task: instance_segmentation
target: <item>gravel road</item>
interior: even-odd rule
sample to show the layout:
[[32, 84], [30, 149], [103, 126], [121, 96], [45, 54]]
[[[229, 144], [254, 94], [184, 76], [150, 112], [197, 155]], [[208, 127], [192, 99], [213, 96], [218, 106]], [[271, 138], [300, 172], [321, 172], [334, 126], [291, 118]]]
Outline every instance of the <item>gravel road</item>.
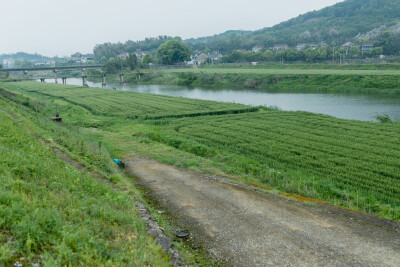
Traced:
[[129, 174], [138, 179], [139, 183], [150, 189], [152, 196], [162, 208], [176, 218], [177, 222], [189, 230], [195, 241], [202, 245], [216, 258], [225, 260], [228, 266], [400, 266], [400, 225], [395, 222], [323, 204], [308, 205], [265, 193], [243, 186], [224, 182], [222, 178], [213, 178], [191, 171], [183, 170], [153, 161], [140, 159], [134, 159], [126, 163]]

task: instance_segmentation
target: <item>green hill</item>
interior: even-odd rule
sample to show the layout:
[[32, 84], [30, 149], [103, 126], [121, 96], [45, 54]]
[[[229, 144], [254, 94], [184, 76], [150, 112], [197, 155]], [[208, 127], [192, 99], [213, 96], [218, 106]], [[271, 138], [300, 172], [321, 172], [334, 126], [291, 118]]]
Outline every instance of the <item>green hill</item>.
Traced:
[[299, 43], [324, 43], [329, 46], [336, 46], [348, 41], [358, 42], [367, 41], [374, 41], [385, 49], [385, 54], [397, 54], [400, 49], [399, 34], [400, 36], [400, 26], [398, 14], [400, 14], [400, 0], [348, 0], [323, 9], [306, 13], [297, 17], [274, 26], [251, 32], [232, 31], [210, 37], [205, 37], [197, 39], [191, 39], [184, 41], [195, 50], [203, 50], [208, 49], [215, 50], [225, 53], [229, 53], [233, 50], [238, 49], [250, 49], [256, 45], [260, 45], [264, 48], [272, 47], [276, 44], [284, 43], [289, 45], [289, 47], [294, 47]]

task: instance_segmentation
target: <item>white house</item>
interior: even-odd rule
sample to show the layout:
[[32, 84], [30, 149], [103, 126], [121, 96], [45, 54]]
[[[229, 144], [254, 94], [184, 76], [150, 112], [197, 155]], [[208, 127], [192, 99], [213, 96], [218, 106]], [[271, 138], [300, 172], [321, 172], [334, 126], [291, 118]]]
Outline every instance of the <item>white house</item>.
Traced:
[[366, 43], [362, 43], [362, 49], [361, 49], [364, 54], [364, 52], [368, 52], [372, 50], [373, 50], [374, 46], [374, 43], [372, 42], [364, 42]]
[[117, 54], [117, 58], [122, 59], [123, 59], [129, 56], [129, 53], [125, 52], [120, 53], [118, 56]]
[[287, 49], [288, 49], [288, 45], [286, 44], [275, 44], [273, 49], [276, 51], [283, 51]]
[[297, 43], [296, 50], [298, 50], [299, 51], [305, 49], [306, 47], [310, 47], [314, 49], [317, 47], [316, 43], [299, 43], [298, 45]]
[[3, 60], [3, 68], [11, 68], [13, 67], [15, 62], [14, 61], [13, 59], [7, 59]]
[[142, 60], [145, 55], [149, 55], [149, 51], [144, 51], [138, 50], [134, 52], [139, 59]]
[[263, 48], [260, 46], [255, 46], [252, 48], [252, 52], [254, 53], [262, 51]]

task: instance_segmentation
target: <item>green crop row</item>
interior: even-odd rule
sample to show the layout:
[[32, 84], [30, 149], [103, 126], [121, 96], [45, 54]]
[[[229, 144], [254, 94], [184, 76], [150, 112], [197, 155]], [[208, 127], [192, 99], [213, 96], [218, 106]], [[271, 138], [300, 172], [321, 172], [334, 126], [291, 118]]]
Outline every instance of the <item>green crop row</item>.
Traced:
[[[335, 194], [341, 192], [337, 197], [346, 197], [346, 194], [361, 194], [372, 198], [381, 204], [390, 206], [399, 212], [400, 200], [400, 153], [397, 149], [400, 145], [400, 124], [383, 124], [342, 120], [327, 116], [323, 116], [304, 112], [285, 112], [269, 110], [263, 112], [246, 114], [204, 117], [174, 120], [169, 122], [169, 134], [170, 138], [180, 139], [181, 143], [189, 143], [194, 141], [208, 149], [214, 151], [213, 155], [226, 154], [237, 158], [242, 157], [249, 159], [249, 166], [243, 168], [247, 172], [265, 181], [269, 185], [268, 177], [262, 177], [262, 173], [272, 169], [278, 170], [287, 174], [294, 173], [300, 177], [308, 177], [307, 180], [323, 184], [329, 183], [328, 194]], [[237, 165], [236, 161], [227, 162], [227, 164]]]
[[132, 92], [124, 92], [98, 88], [92, 88], [53, 84], [47, 84], [32, 82], [7, 83], [7, 88], [24, 92], [33, 92], [52, 97], [57, 97], [73, 104], [81, 106], [97, 115], [118, 116], [127, 118], [154, 119], [173, 117], [187, 117], [215, 114], [225, 114], [249, 112], [253, 112], [259, 109], [239, 104], [225, 103], [210, 101], [200, 101], [184, 98], [180, 98], [158, 95], [143, 94]]

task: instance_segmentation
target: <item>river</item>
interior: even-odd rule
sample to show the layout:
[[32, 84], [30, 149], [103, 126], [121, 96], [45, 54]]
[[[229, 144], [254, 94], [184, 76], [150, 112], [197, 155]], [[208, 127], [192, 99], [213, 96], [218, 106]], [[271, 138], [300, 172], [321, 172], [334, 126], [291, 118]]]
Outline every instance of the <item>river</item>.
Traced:
[[[199, 88], [200, 87], [191, 88], [180, 86], [150, 85], [108, 84], [105, 88], [126, 91], [130, 91], [165, 95], [198, 99], [219, 101], [259, 106], [257, 105], [272, 106], [277, 107], [282, 110], [293, 111], [305, 111], [329, 115], [340, 118], [347, 119], [367, 121], [376, 121], [375, 116], [385, 114], [389, 115], [392, 120], [396, 120], [400, 119], [400, 95], [345, 93], [314, 93], [280, 92], [272, 92], [263, 90], [247, 89], [221, 89]], [[66, 84], [75, 85], [82, 85], [82, 80], [75, 78], [68, 78]], [[88, 82], [89, 87], [102, 87], [100, 83]]]

